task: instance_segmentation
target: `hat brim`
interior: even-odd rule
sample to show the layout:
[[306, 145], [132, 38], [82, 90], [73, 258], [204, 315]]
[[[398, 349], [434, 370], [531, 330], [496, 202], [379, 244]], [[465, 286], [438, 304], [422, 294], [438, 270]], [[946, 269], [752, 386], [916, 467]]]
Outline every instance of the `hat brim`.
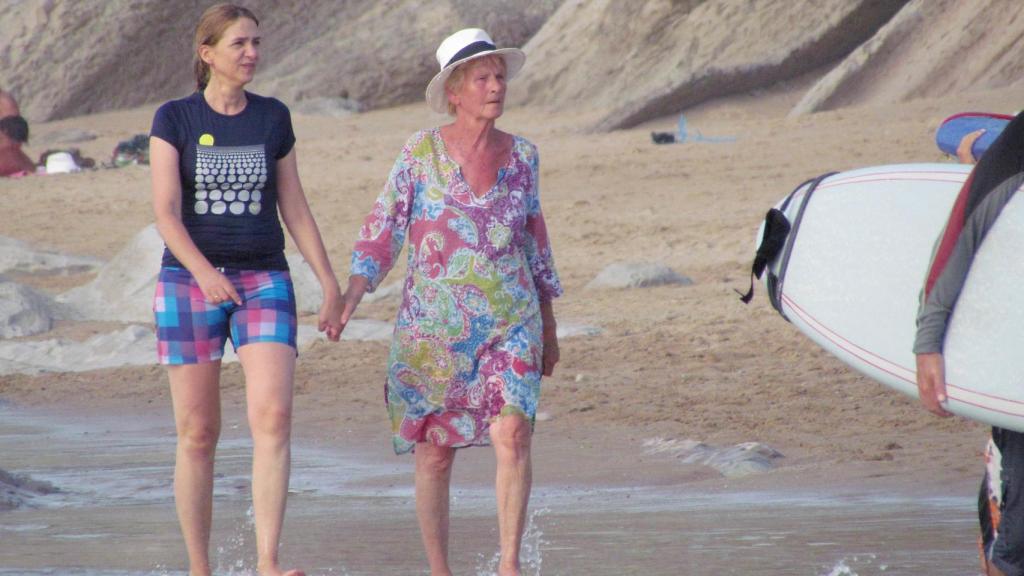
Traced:
[[525, 64], [526, 54], [518, 48], [499, 48], [494, 50], [480, 52], [451, 63], [445, 67], [434, 76], [426, 88], [425, 97], [429, 107], [434, 111], [442, 114], [448, 111], [448, 102], [444, 87], [446, 81], [455, 68], [472, 60], [491, 55], [503, 56], [506, 67], [506, 80], [512, 80]]

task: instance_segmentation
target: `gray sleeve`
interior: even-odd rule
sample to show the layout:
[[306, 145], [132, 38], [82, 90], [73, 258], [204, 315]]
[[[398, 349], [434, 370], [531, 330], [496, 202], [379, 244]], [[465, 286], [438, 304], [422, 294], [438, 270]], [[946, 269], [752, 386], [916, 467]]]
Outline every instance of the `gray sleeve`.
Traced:
[[965, 222], [953, 251], [945, 267], [919, 308], [917, 319], [917, 329], [913, 350], [914, 354], [941, 353], [949, 318], [962, 289], [975, 254], [1003, 208], [1024, 181], [1024, 173], [1007, 180], [990, 193], [977, 207]]

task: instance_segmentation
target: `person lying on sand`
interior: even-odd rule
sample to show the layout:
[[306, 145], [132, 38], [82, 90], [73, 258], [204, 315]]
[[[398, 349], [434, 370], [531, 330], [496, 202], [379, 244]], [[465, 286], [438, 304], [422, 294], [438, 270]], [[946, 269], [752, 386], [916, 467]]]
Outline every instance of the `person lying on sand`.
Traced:
[[22, 145], [28, 141], [28, 125], [26, 120], [18, 114], [17, 104], [9, 94], [0, 90], [0, 177], [13, 176], [34, 173], [35, 165], [22, 149]]

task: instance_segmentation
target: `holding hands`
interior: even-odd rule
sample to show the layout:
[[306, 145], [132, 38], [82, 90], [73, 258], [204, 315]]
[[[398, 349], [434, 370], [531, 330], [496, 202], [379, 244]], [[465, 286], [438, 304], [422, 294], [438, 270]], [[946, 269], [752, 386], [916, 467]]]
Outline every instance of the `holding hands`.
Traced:
[[318, 326], [318, 331], [323, 332], [330, 341], [334, 342], [338, 342], [344, 326], [340, 320], [342, 309], [344, 296], [340, 293], [340, 289], [335, 283], [334, 286], [324, 290], [324, 297], [319, 311]]
[[342, 307], [340, 313], [340, 323], [339, 334], [342, 332], [351, 318], [367, 289], [369, 281], [365, 276], [357, 275], [353, 275], [349, 277], [348, 287], [345, 293], [342, 297]]

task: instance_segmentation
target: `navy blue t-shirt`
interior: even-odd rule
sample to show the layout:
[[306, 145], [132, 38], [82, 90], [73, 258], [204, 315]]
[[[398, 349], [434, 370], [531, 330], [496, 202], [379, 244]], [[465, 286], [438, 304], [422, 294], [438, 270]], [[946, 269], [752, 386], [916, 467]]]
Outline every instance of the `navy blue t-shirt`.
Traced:
[[[280, 101], [246, 92], [247, 104], [242, 112], [229, 116], [218, 113], [209, 106], [201, 92], [197, 92], [188, 97], [168, 102], [157, 109], [150, 134], [171, 144], [178, 150], [182, 195], [182, 220], [194, 243], [214, 267], [256, 270], [288, 270], [284, 253], [285, 240], [277, 211], [276, 162], [291, 152], [295, 139], [288, 108]], [[170, 251], [165, 248], [162, 266], [182, 266]]]

